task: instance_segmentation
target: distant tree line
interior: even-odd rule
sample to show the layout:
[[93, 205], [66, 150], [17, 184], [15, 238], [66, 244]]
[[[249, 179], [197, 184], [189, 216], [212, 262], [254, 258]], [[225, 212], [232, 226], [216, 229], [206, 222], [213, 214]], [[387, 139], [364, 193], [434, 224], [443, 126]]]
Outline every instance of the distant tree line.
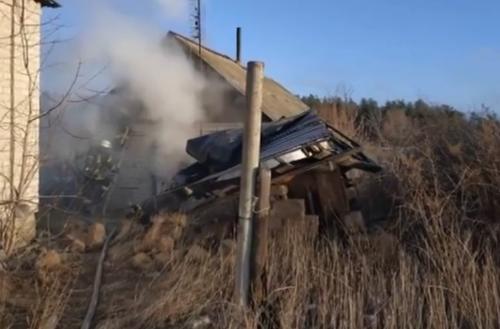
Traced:
[[380, 104], [375, 100], [371, 98], [363, 98], [358, 102], [348, 97], [321, 97], [312, 94], [300, 97], [303, 102], [313, 109], [317, 110], [322, 114], [331, 110], [348, 112], [354, 115], [356, 125], [362, 126], [365, 133], [371, 135], [382, 126], [385, 119], [390, 112], [398, 112], [403, 114], [408, 118], [416, 122], [427, 123], [440, 119], [450, 119], [472, 123], [478, 123], [485, 119], [497, 121], [497, 114], [493, 112], [486, 106], [482, 105], [479, 110], [467, 113], [460, 111], [449, 105], [430, 103], [420, 99], [415, 101], [393, 100]]

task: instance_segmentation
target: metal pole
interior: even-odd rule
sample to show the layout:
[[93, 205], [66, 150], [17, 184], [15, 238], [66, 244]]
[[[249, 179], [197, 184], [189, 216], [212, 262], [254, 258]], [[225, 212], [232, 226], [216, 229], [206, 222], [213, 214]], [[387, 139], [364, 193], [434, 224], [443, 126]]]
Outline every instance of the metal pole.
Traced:
[[198, 32], [198, 48], [199, 56], [201, 56], [202, 48], [202, 26], [201, 7], [201, 0], [197, 0], [197, 18], [199, 31]]
[[241, 27], [237, 27], [236, 32], [236, 61], [239, 65], [241, 62]]
[[247, 307], [249, 299], [250, 273], [251, 250], [252, 234], [252, 219], [254, 207], [255, 189], [255, 181], [260, 159], [260, 151], [261, 129], [263, 82], [264, 72], [264, 64], [261, 62], [249, 62], [247, 69], [246, 98], [247, 104], [247, 109], [243, 140], [239, 205], [238, 240], [235, 288], [235, 294], [238, 304], [243, 307]]

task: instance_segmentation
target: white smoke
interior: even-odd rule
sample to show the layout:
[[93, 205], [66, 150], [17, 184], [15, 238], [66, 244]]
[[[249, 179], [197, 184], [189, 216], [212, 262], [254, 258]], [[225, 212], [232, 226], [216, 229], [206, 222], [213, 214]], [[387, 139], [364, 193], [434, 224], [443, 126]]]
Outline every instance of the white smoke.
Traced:
[[[56, 59], [51, 55], [49, 62], [65, 64], [54, 66], [50, 72], [44, 71], [45, 80], [48, 76], [54, 88], [44, 89], [50, 92], [43, 97], [42, 111], [52, 108], [66, 92], [81, 64], [80, 76], [69, 98], [59, 107], [41, 120], [40, 135], [43, 158], [41, 186], [44, 194], [73, 194], [79, 191], [61, 193], [61, 187], [72, 184], [61, 183], [61, 177], [78, 177], [90, 148], [104, 139], [115, 138], [124, 126], [114, 118], [132, 117], [132, 134], [124, 152], [117, 150], [115, 160], [123, 165], [117, 177], [140, 187], [140, 191], [131, 193], [124, 202], [141, 202], [152, 189], [147, 186], [153, 172], [156, 176], [156, 183], [167, 180], [187, 163], [192, 161], [185, 151], [186, 141], [199, 134], [199, 123], [220, 114], [217, 109], [224, 108], [225, 85], [213, 81], [207, 82], [205, 76], [197, 72], [192, 62], [175, 43], [165, 43], [166, 30], [153, 25], [151, 18], [143, 13], [134, 16], [121, 0], [86, 0], [81, 6], [83, 29], [72, 42], [58, 47]], [[170, 18], [179, 19], [188, 0], [156, 0], [145, 3], [146, 9], [157, 9], [153, 14], [157, 18], [159, 10]], [[121, 91], [107, 94], [114, 87], [119, 87]], [[215, 109], [206, 114], [207, 106]]]
[[[148, 131], [149, 137], [159, 150], [156, 161], [162, 169], [162, 174], [170, 174], [186, 159], [185, 150], [186, 141], [194, 135], [196, 123], [203, 120], [204, 114], [201, 102], [201, 94], [205, 86], [205, 80], [193, 67], [182, 51], [161, 40], [163, 35], [143, 21], [121, 14], [112, 7], [100, 4], [94, 6], [88, 23], [83, 45], [84, 56], [90, 58], [100, 58], [106, 60], [112, 80], [119, 84], [127, 84], [127, 97], [131, 96], [139, 100], [145, 106], [146, 118], [154, 123]], [[177, 14], [182, 1], [167, 0], [159, 1], [169, 11]]]

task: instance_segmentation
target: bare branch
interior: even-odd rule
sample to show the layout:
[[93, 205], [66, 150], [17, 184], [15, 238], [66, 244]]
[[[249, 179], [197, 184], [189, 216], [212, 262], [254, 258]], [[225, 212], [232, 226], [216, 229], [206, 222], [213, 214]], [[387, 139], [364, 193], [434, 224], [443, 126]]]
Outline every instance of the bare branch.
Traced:
[[70, 96], [80, 76], [81, 64], [81, 62], [79, 62], [73, 79], [72, 82], [62, 98], [60, 99], [58, 103], [43, 113], [36, 117], [29, 120], [31, 122], [38, 120], [48, 115], [53, 111], [60, 107]]

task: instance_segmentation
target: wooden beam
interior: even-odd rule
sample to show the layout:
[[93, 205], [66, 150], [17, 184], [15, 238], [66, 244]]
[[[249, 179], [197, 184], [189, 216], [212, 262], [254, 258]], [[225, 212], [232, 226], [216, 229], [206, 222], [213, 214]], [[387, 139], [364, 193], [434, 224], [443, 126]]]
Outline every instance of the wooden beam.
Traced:
[[252, 297], [254, 305], [259, 305], [265, 300], [266, 294], [267, 280], [266, 275], [268, 256], [268, 238], [269, 232], [268, 230], [269, 224], [271, 185], [271, 170], [265, 167], [261, 167], [259, 171], [259, 186], [257, 212], [254, 229], [252, 257], [251, 286], [253, 295]]

